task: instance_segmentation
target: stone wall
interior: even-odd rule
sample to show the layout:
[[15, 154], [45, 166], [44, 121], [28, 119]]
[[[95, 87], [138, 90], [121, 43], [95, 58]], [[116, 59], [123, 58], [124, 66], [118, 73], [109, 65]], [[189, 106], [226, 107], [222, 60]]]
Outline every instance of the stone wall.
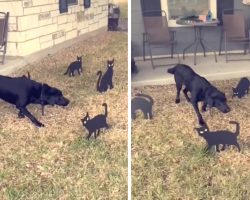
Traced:
[[108, 0], [91, 0], [91, 8], [84, 9], [83, 0], [78, 0], [78, 5], [69, 5], [67, 13], [60, 14], [59, 9], [59, 0], [4, 0], [0, 2], [0, 11], [5, 12], [9, 11], [10, 13], [7, 55], [18, 56], [24, 56], [38, 51], [76, 37], [85, 33], [93, 31], [103, 27], [107, 26], [108, 16]]

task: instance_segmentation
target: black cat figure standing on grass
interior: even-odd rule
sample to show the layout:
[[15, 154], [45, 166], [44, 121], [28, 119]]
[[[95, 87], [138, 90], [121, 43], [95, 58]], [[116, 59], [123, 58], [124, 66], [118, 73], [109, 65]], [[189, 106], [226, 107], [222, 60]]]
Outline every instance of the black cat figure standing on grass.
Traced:
[[153, 118], [152, 111], [152, 107], [154, 103], [154, 101], [152, 97], [148, 95], [140, 93], [139, 93], [135, 95], [136, 97], [132, 99], [131, 104], [131, 114], [132, 119], [136, 119], [136, 116], [135, 111], [137, 110], [141, 110], [144, 114], [144, 118], [147, 119], [151, 119]]
[[113, 84], [112, 80], [113, 76], [114, 59], [110, 61], [108, 59], [107, 64], [107, 70], [102, 77], [102, 71], [98, 71], [97, 74], [99, 77], [98, 76], [97, 87], [97, 91], [101, 93], [104, 92], [105, 92], [109, 89], [112, 89], [114, 87]]
[[250, 85], [250, 81], [245, 77], [243, 78], [241, 78], [236, 88], [232, 88], [233, 92], [233, 94], [232, 98], [236, 96], [239, 98], [241, 98], [247, 94], [248, 94]]
[[77, 55], [77, 60], [73, 62], [68, 66], [67, 71], [63, 74], [65, 75], [74, 76], [74, 71], [77, 71], [79, 75], [83, 72], [82, 63], [82, 57], [78, 57]]
[[[87, 112], [86, 116], [82, 119], [81, 120], [83, 125], [89, 132], [87, 138], [89, 141], [89, 139], [94, 132], [94, 134], [95, 139], [100, 134], [100, 130], [101, 128], [105, 128], [108, 129], [109, 127], [106, 120], [108, 113], [107, 108], [107, 104], [105, 103], [101, 104], [105, 107], [105, 114], [101, 114], [94, 117], [95, 118], [90, 119], [88, 112]], [[97, 135], [96, 133], [97, 131]]]
[[219, 146], [220, 144], [223, 145], [221, 151], [225, 150], [226, 146], [228, 146], [233, 145], [237, 147], [239, 151], [241, 150], [239, 145], [237, 141], [237, 137], [239, 134], [240, 128], [239, 123], [234, 121], [230, 121], [229, 123], [231, 124], [235, 124], [236, 125], [236, 129], [235, 133], [229, 132], [231, 131], [224, 130], [212, 132], [211, 133], [206, 125], [205, 125], [199, 128], [195, 128], [196, 131], [198, 132], [199, 136], [203, 137], [206, 141], [207, 142], [207, 146], [205, 149], [205, 151], [207, 151], [211, 149], [211, 147], [215, 145], [216, 147], [216, 151], [219, 152], [220, 152]]

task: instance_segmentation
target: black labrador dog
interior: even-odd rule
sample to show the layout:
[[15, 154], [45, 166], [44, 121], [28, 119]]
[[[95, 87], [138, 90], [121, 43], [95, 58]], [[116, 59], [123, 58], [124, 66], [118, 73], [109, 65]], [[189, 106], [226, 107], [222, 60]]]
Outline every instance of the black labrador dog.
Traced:
[[36, 126], [40, 127], [45, 126], [40, 122], [27, 110], [26, 106], [30, 104], [41, 104], [42, 106], [47, 105], [53, 105], [66, 106], [69, 104], [69, 100], [63, 96], [62, 92], [58, 89], [50, 86], [44, 83], [44, 84], [35, 81], [30, 79], [30, 78], [25, 76], [13, 78], [5, 76], [0, 76], [0, 98], [9, 103], [14, 104], [19, 111], [18, 116], [20, 118], [27, 116]]
[[[199, 122], [200, 125], [204, 125], [205, 123], [199, 111], [198, 106], [198, 102], [201, 101], [203, 102], [202, 109], [202, 111], [206, 111], [207, 106], [211, 108], [211, 107], [215, 107], [220, 111], [224, 113], [228, 113], [230, 110], [229, 106], [227, 104], [227, 100], [225, 96], [225, 94], [220, 91], [215, 87], [208, 82], [204, 77], [202, 77], [194, 72], [189, 66], [182, 64], [177, 64], [175, 67], [168, 69], [168, 73], [173, 74], [175, 79], [176, 85], [177, 90], [176, 103], [180, 103], [180, 92], [182, 88], [182, 85], [185, 85], [185, 88], [183, 90], [184, 96], [186, 97], [187, 101], [191, 102], [197, 115]], [[189, 91], [191, 94], [191, 99], [189, 98], [187, 94]]]

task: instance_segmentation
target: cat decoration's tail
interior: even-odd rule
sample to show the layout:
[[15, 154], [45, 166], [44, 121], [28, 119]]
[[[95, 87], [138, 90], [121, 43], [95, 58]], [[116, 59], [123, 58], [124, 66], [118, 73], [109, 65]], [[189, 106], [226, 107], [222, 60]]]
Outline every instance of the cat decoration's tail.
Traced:
[[99, 75], [97, 83], [97, 88], [96, 86], [97, 90], [97, 91], [101, 92], [100, 86], [100, 82], [102, 77], [102, 71], [98, 71], [97, 74], [98, 77]]
[[229, 123], [231, 124], [235, 124], [236, 126], [236, 128], [235, 135], [238, 136], [240, 131], [240, 126], [238, 122], [234, 121], [230, 121]]
[[106, 118], [108, 114], [107, 105], [108, 104], [104, 103], [101, 105], [105, 107], [105, 114], [104, 114]]
[[66, 75], [69, 73], [69, 67], [68, 67], [66, 72], [63, 74]]
[[136, 93], [138, 94], [135, 94], [135, 96], [139, 96], [144, 97], [148, 99], [149, 99], [149, 100], [152, 106], [154, 103], [154, 101], [152, 97], [148, 95], [140, 93]]
[[30, 79], [31, 77], [29, 71], [27, 73], [27, 78]]

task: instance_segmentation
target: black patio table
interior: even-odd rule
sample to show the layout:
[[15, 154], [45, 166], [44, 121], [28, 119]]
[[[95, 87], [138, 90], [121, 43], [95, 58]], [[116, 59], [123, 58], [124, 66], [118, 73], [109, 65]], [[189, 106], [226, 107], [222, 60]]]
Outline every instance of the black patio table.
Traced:
[[194, 50], [194, 65], [196, 65], [196, 56], [198, 45], [200, 44], [203, 50], [204, 56], [205, 58], [206, 54], [206, 49], [214, 53], [215, 61], [216, 63], [217, 61], [217, 59], [216, 52], [214, 51], [206, 45], [205, 47], [204, 37], [203, 39], [201, 32], [203, 27], [211, 26], [215, 26], [220, 22], [217, 20], [204, 21], [196, 20], [177, 20], [176, 23], [180, 25], [183, 25], [183, 27], [193, 27], [194, 29], [195, 37], [194, 41], [185, 48], [184, 47], [183, 54], [183, 59], [185, 59], [185, 52], [193, 46], [195, 47]]

